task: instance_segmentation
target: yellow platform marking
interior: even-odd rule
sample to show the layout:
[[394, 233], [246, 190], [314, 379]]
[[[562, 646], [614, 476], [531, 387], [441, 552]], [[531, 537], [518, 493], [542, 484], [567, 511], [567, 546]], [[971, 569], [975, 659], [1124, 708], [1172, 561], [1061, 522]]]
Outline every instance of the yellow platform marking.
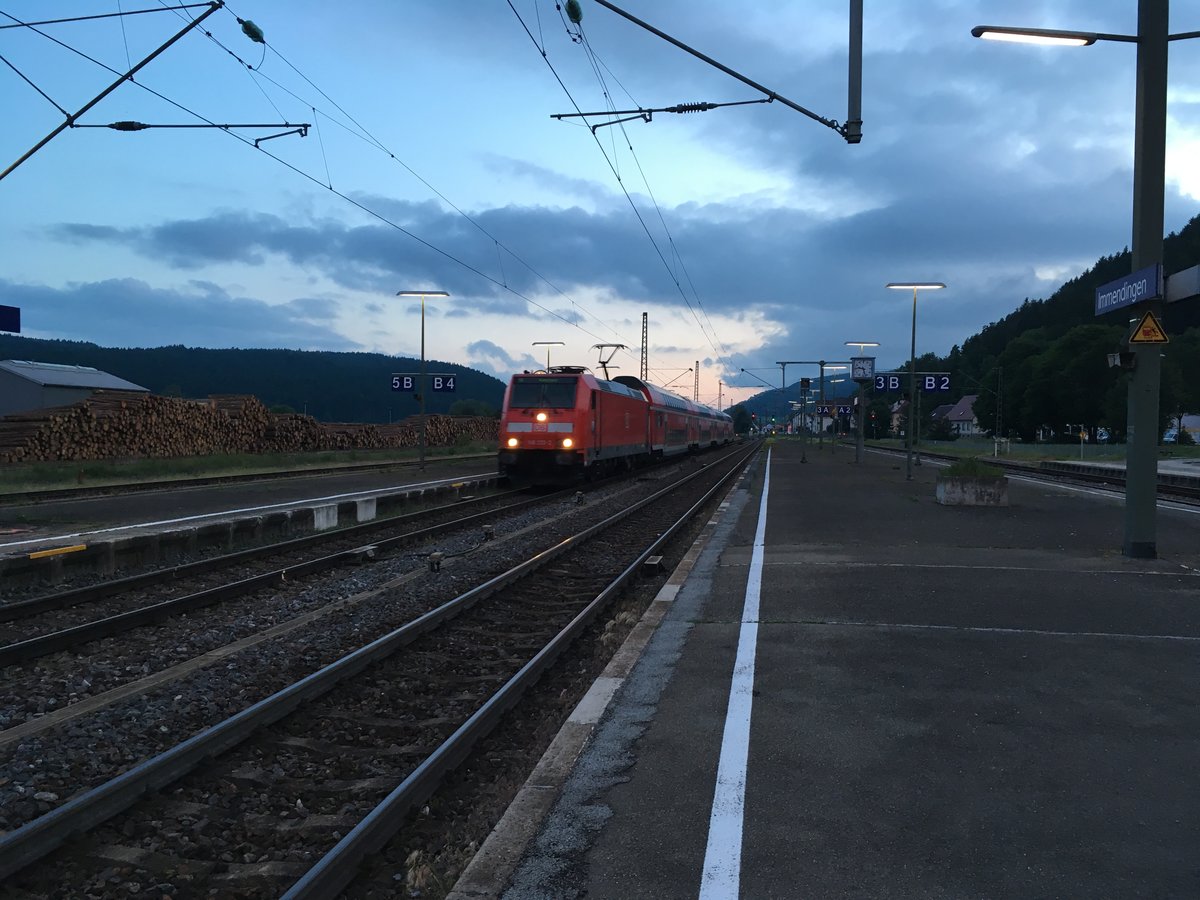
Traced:
[[35, 559], [75, 552], [82, 551], [87, 548], [87, 544], [82, 544], [33, 552], [27, 555], [29, 559]]

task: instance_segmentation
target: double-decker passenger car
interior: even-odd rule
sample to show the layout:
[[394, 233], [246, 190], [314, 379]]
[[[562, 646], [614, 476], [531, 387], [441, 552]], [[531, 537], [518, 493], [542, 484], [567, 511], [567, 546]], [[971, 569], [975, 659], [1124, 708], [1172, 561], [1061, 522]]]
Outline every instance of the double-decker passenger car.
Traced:
[[583, 367], [560, 367], [514, 375], [506, 392], [500, 426], [499, 471], [522, 481], [549, 482], [616, 468], [628, 468], [655, 457], [671, 456], [733, 440], [732, 419], [726, 414], [688, 400], [627, 375], [611, 380], [598, 378]]

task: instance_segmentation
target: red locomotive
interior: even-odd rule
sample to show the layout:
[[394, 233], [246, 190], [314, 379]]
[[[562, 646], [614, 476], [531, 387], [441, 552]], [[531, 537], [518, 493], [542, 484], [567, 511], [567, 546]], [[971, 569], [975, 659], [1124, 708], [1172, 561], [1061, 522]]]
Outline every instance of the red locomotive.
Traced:
[[670, 456], [733, 441], [732, 417], [626, 375], [613, 380], [599, 379], [582, 367], [560, 366], [537, 372], [514, 375], [506, 391], [499, 431], [499, 472], [522, 481], [558, 481], [580, 475], [634, 466], [654, 458]]

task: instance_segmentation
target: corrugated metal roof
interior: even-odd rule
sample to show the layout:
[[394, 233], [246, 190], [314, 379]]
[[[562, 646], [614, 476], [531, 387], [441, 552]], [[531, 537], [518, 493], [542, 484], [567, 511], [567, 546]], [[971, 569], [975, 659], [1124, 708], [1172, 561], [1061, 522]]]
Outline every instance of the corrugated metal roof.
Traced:
[[88, 367], [18, 360], [2, 360], [0, 364], [0, 370], [31, 381], [42, 386], [55, 387], [69, 387], [150, 392], [146, 388], [97, 369]]

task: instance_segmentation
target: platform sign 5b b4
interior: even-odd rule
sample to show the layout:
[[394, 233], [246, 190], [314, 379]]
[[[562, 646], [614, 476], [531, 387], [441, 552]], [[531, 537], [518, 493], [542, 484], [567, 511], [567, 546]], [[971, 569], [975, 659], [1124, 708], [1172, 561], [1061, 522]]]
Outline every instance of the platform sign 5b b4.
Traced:
[[[456, 393], [457, 376], [453, 373], [435, 373], [425, 375], [431, 392]], [[391, 391], [414, 392], [418, 390], [421, 376], [415, 373], [393, 373], [391, 379]]]

